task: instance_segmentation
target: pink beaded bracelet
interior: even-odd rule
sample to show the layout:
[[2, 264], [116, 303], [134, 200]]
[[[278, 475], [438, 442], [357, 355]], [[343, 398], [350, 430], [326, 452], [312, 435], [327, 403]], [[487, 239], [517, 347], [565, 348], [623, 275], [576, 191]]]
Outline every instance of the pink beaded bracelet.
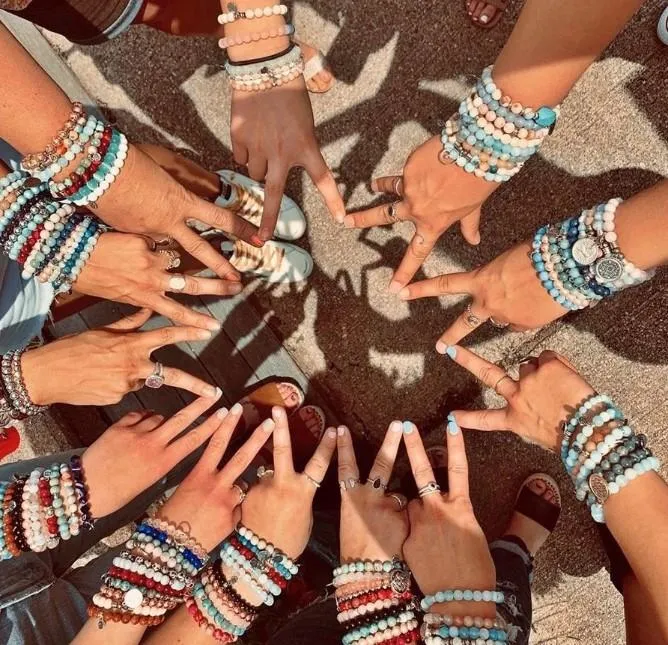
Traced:
[[260, 32], [241, 34], [233, 36], [221, 38], [218, 42], [219, 47], [223, 49], [268, 39], [292, 35], [295, 31], [293, 24], [287, 24], [278, 28]]

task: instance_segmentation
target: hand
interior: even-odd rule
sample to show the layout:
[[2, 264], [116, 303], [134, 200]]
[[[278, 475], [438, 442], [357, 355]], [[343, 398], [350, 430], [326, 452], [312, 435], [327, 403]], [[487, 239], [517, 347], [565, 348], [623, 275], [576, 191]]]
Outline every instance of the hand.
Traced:
[[242, 414], [241, 405], [235, 405], [229, 412], [223, 407], [212, 416], [215, 432], [198, 463], [159, 512], [159, 516], [177, 524], [195, 538], [209, 551], [218, 544], [233, 531], [240, 518], [241, 491], [235, 484], [271, 435], [275, 425], [272, 420], [265, 420], [219, 471], [218, 468]]
[[234, 158], [238, 164], [247, 165], [250, 177], [259, 181], [266, 180], [264, 208], [259, 236], [262, 240], [272, 239], [288, 173], [293, 166], [300, 166], [305, 169], [319, 190], [330, 212], [340, 223], [344, 220], [345, 208], [333, 175], [323, 158], [315, 135], [312, 111], [303, 76], [285, 85], [262, 92], [233, 91], [231, 111], [231, 130]]
[[142, 151], [130, 145], [124, 168], [108, 192], [99, 200], [96, 214], [105, 222], [122, 232], [126, 232], [170, 237], [179, 242], [185, 251], [215, 272], [221, 278], [236, 282], [240, 281], [240, 275], [224, 257], [187, 225], [187, 220], [195, 219], [227, 232], [256, 246], [262, 246], [262, 242], [256, 235], [256, 229], [248, 222], [227, 210], [207, 202], [185, 188]]
[[442, 148], [440, 137], [436, 135], [412, 152], [407, 161], [402, 176], [393, 176], [376, 179], [372, 187], [376, 191], [396, 195], [399, 200], [395, 205], [393, 218], [387, 204], [346, 216], [344, 224], [348, 228], [367, 228], [371, 226], [393, 224], [399, 220], [409, 220], [415, 224], [416, 230], [406, 253], [389, 286], [390, 293], [398, 293], [413, 277], [432, 250], [439, 237], [454, 223], [460, 221], [461, 232], [470, 244], [478, 244], [480, 240], [479, 230], [480, 210], [482, 203], [500, 185], [475, 177], [454, 164], [443, 165], [437, 157]]
[[452, 412], [459, 425], [470, 429], [485, 430], [512, 431], [528, 441], [536, 443], [559, 454], [563, 435], [562, 425], [594, 390], [565, 358], [552, 351], [543, 351], [538, 358], [532, 357], [519, 365], [519, 383], [506, 374], [503, 369], [460, 346], [452, 347], [455, 353], [452, 360], [468, 370], [485, 385], [495, 390], [509, 402], [506, 407], [498, 409]]
[[[399, 296], [403, 300], [463, 293], [472, 295], [471, 312], [482, 322], [491, 318], [499, 325], [509, 324], [514, 331], [523, 331], [540, 327], [566, 314], [567, 310], [560, 305], [547, 293], [537, 276], [530, 260], [531, 245], [527, 241], [505, 252], [487, 265], [470, 272], [447, 274], [411, 284], [401, 290]], [[442, 335], [436, 346], [438, 353], [445, 353], [447, 346], [456, 344], [476, 328], [468, 320], [469, 313], [464, 311]]]
[[[151, 353], [163, 346], [183, 342], [210, 339], [211, 331], [191, 327], [168, 327], [142, 332], [137, 330], [151, 317], [151, 310], [142, 310], [109, 326], [60, 339], [24, 353], [22, 357], [22, 371], [31, 400], [38, 405], [50, 405], [54, 403], [64, 403], [72, 405], [107, 405], [119, 402], [126, 393], [140, 389], [144, 380], [155, 370], [155, 364], [151, 359]], [[165, 366], [163, 372], [165, 384], [187, 390], [199, 396], [215, 396], [215, 387], [181, 370]]]
[[180, 438], [176, 438], [221, 397], [219, 391], [214, 397], [197, 399], [167, 421], [160, 415], [145, 411], [131, 412], [107, 429], [81, 456], [89, 492], [93, 518], [100, 518], [110, 514], [126, 505], [139, 494], [150, 487], [208, 439], [220, 424], [215, 415]]
[[[405, 508], [405, 499], [395, 493], [402, 502], [401, 509], [396, 498], [389, 497], [382, 488], [374, 488], [369, 482], [350, 488], [349, 483], [351, 479], [359, 481], [360, 476], [357, 464], [351, 435], [348, 429], [342, 426], [338, 430], [338, 474], [339, 480], [347, 483], [347, 489], [341, 491], [342, 500], [340, 530], [341, 561], [362, 560], [377, 560], [386, 561], [398, 556], [403, 559], [402, 548], [409, 531], [408, 518]], [[369, 474], [368, 480], [380, 479], [385, 486], [389, 482], [401, 441], [403, 427], [401, 421], [392, 421]]]
[[[404, 546], [406, 560], [423, 594], [430, 595], [442, 590], [494, 590], [496, 586], [496, 572], [485, 536], [475, 516], [469, 495], [468, 465], [462, 432], [457, 430], [456, 434], [447, 433], [449, 493], [433, 493], [410, 502], [408, 508], [410, 532]], [[418, 489], [436, 480], [419, 432], [415, 429], [403, 435], [413, 474]], [[495, 604], [475, 602], [475, 609], [466, 611], [467, 602], [435, 605], [430, 611], [459, 615], [496, 616]]]
[[[196, 312], [166, 296], [166, 292], [170, 291], [195, 295], [232, 295], [240, 293], [242, 289], [241, 283], [168, 273], [169, 254], [151, 251], [145, 238], [136, 235], [116, 233], [103, 233], [73, 287], [77, 292], [105, 299], [148, 308], [178, 324], [193, 326], [216, 331], [221, 328], [220, 323], [212, 317]], [[170, 287], [170, 280], [180, 277], [185, 281], [185, 287], [177, 289]], [[178, 253], [170, 249], [169, 253]]]
[[264, 476], [249, 492], [242, 506], [242, 522], [249, 529], [284, 552], [292, 559], [298, 558], [306, 547], [310, 536], [313, 522], [312, 505], [317, 488], [313, 482], [320, 482], [324, 479], [336, 445], [336, 433], [329, 431], [325, 432], [319, 445], [302, 473], [296, 473], [293, 464], [290, 432], [285, 409], [275, 406], [272, 411], [275, 428], [273, 439], [274, 474]]

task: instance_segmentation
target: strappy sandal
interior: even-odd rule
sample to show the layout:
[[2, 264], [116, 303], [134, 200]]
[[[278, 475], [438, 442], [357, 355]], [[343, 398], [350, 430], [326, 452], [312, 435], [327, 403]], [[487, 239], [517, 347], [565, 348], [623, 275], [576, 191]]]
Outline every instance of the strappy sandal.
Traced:
[[[525, 479], [518, 494], [514, 510], [530, 519], [551, 533], [557, 524], [561, 512], [562, 502], [560, 492], [557, 482], [550, 476], [544, 473], [534, 473]], [[538, 493], [529, 488], [529, 484], [538, 484], [542, 492]], [[551, 500], [546, 499], [545, 494], [548, 490], [551, 494]]]
[[[306, 48], [316, 52], [310, 57], [304, 56], [305, 62], [303, 74], [304, 79], [307, 85], [307, 89], [313, 93], [325, 93], [331, 89], [335, 81], [335, 78], [325, 55], [321, 52], [307, 43], [296, 41], [305, 53]], [[323, 81], [326, 86], [322, 89], [318, 88], [313, 78], [325, 70], [331, 78], [327, 81]]]
[[490, 5], [496, 8], [494, 15], [489, 22], [484, 22], [471, 16], [471, 19], [474, 24], [484, 29], [493, 29], [500, 20], [508, 4], [508, 0], [484, 0], [485, 4]]
[[15, 427], [10, 426], [5, 428], [0, 428], [0, 461], [17, 450], [20, 444], [20, 435], [18, 431]]

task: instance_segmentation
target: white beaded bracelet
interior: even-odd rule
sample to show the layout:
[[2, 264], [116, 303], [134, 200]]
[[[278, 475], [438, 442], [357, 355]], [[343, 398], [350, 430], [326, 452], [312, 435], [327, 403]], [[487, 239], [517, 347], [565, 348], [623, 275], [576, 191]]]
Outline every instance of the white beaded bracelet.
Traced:
[[238, 11], [234, 5], [228, 5], [228, 7], [234, 7], [234, 10], [223, 13], [218, 16], [218, 22], [222, 25], [229, 24], [240, 19], [251, 19], [267, 17], [274, 15], [284, 15], [288, 13], [288, 7], [283, 4], [276, 4], [276, 5]]

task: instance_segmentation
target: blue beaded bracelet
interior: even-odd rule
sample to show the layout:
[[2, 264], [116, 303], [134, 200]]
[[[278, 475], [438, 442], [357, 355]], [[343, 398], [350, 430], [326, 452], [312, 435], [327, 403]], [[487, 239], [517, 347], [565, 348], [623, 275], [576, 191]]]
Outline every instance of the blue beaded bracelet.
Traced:
[[508, 634], [504, 629], [471, 627], [459, 626], [446, 626], [439, 627], [436, 633], [443, 638], [476, 639], [480, 638], [494, 641], [498, 643], [504, 643], [508, 641]]
[[432, 595], [427, 595], [422, 599], [420, 604], [423, 611], [428, 611], [432, 605], [439, 603], [458, 601], [493, 602], [497, 604], [503, 603], [504, 599], [504, 595], [502, 591], [456, 590], [447, 590], [443, 591], [439, 591]]

